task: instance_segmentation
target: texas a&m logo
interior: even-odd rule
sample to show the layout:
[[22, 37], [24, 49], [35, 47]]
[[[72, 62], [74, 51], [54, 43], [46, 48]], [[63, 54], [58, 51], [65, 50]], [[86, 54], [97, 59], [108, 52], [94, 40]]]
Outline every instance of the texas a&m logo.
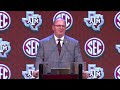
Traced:
[[1, 38], [0, 39], [0, 57], [3, 58], [7, 58], [7, 56], [11, 49], [10, 42], [6, 41], [2, 41], [4, 40]]
[[91, 28], [95, 31], [100, 31], [100, 29], [104, 23], [104, 20], [103, 15], [99, 14], [96, 14], [96, 11], [88, 11], [88, 18], [84, 18], [84, 21], [88, 27], [93, 27]]
[[37, 14], [34, 14], [34, 11], [26, 11], [26, 18], [22, 18], [22, 21], [26, 27], [31, 27], [29, 28], [33, 31], [38, 31], [38, 30], [42, 23], [42, 20], [41, 15]]

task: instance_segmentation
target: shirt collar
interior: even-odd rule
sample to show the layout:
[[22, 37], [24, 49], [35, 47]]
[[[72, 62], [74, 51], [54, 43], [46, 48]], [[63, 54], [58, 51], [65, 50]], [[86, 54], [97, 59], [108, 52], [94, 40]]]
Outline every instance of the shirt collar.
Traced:
[[60, 38], [57, 38], [54, 33], [55, 42], [56, 41], [59, 39], [61, 39], [62, 42], [64, 40], [64, 36]]

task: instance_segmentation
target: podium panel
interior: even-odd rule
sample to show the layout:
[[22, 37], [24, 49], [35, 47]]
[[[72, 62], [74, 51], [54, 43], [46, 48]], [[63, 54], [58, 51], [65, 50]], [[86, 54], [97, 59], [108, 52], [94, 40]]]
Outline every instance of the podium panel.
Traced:
[[78, 74], [65, 74], [67, 75], [63, 74], [53, 74], [55, 75], [51, 74], [45, 74], [47, 75], [42, 75], [42, 78], [40, 79], [79, 79], [79, 78]]
[[51, 63], [47, 62], [43, 62], [45, 63], [39, 65], [39, 78], [44, 79], [82, 79], [82, 71], [85, 70], [86, 64], [85, 66], [86, 63], [85, 62], [79, 63], [81, 62], [77, 63], [79, 62], [71, 62], [73, 63], [67, 62], [49, 62]]

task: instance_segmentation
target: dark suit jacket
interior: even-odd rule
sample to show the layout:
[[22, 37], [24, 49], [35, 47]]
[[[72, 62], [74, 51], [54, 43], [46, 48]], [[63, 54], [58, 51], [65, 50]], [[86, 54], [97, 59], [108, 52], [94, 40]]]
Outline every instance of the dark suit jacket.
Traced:
[[[71, 65], [70, 67], [71, 63], [75, 62], [79, 62], [79, 63], [83, 62], [82, 56], [81, 55], [80, 46], [78, 41], [66, 35], [65, 34], [64, 42], [63, 40], [64, 44], [63, 43], [61, 51], [60, 55], [59, 55], [56, 43], [54, 37], [54, 35], [50, 35], [52, 36], [48, 36], [48, 37], [41, 40], [40, 39], [39, 45], [38, 52], [36, 56], [36, 62], [35, 66], [37, 71], [39, 68], [39, 64], [44, 64], [44, 72], [46, 73], [50, 73], [51, 68], [70, 68], [68, 67], [74, 68], [72, 67]], [[73, 72], [72, 70], [71, 72]]]

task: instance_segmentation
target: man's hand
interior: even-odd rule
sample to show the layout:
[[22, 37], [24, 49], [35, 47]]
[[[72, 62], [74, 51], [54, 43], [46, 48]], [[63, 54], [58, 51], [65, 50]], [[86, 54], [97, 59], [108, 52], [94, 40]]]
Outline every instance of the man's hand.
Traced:
[[89, 76], [89, 75], [88, 71], [84, 71], [83, 69], [83, 77], [82, 75], [83, 79], [87, 79]]
[[37, 70], [33, 72], [33, 77], [38, 78], [39, 76], [39, 70]]

